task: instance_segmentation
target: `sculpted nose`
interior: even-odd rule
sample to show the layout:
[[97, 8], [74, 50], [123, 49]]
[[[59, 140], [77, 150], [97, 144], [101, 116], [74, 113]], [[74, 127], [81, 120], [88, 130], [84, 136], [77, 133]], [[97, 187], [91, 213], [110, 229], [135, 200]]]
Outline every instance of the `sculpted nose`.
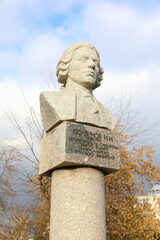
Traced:
[[93, 60], [91, 59], [90, 59], [88, 64], [90, 68], [91, 66], [94, 70], [95, 67], [95, 64]]

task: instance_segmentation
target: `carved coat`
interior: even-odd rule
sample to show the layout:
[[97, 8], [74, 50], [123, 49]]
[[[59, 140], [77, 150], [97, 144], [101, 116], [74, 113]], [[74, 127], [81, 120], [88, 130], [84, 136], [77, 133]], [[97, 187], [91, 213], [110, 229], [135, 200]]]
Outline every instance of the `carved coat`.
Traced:
[[56, 92], [52, 91], [42, 92], [40, 95], [40, 106], [42, 119], [46, 132], [49, 132], [54, 127], [63, 121], [73, 121], [81, 123], [103, 127], [108, 129], [113, 130], [115, 126], [115, 119], [111, 112], [104, 106], [99, 102], [96, 99], [93, 95], [80, 92], [78, 93], [72, 90], [65, 89]]

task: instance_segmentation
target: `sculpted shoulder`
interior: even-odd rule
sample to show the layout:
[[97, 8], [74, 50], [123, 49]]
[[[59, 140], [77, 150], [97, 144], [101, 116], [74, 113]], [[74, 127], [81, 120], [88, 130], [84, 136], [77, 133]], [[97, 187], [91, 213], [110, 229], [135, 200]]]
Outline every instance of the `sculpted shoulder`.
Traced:
[[49, 131], [55, 126], [61, 122], [65, 120], [75, 120], [76, 110], [76, 97], [74, 92], [62, 90], [57, 92], [55, 91], [50, 91], [42, 92], [40, 95], [40, 107], [42, 120], [45, 127], [45, 131], [47, 132]]

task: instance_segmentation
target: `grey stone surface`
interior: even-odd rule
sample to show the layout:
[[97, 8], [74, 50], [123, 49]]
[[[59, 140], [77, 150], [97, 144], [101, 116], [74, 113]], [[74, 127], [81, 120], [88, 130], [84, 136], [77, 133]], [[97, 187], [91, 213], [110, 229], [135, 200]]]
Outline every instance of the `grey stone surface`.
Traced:
[[42, 92], [40, 96], [40, 104], [42, 120], [43, 121], [46, 132], [50, 131], [57, 125], [66, 120], [84, 123], [102, 127], [113, 130], [115, 126], [115, 119], [111, 112], [99, 102], [96, 99], [93, 95], [93, 90], [101, 85], [103, 70], [100, 66], [100, 58], [98, 53], [96, 49], [89, 43], [80, 42], [70, 45], [64, 53], [57, 66], [57, 71], [58, 81], [63, 84], [63, 86], [60, 91]]
[[101, 85], [103, 70], [100, 64], [100, 59], [99, 54], [95, 47], [88, 43], [80, 42], [68, 47], [62, 56], [57, 66], [57, 73], [58, 81], [63, 85], [60, 91], [54, 92], [44, 92], [40, 94], [40, 104], [42, 120], [47, 134], [41, 141], [39, 174], [52, 176], [51, 197], [50, 234], [50, 240], [106, 240], [105, 202], [104, 183], [104, 174], [109, 174], [119, 169], [119, 140], [117, 135], [113, 130], [115, 126], [115, 119], [111, 112], [100, 103], [96, 99], [93, 95], [93, 90]]
[[40, 162], [39, 173], [45, 175], [51, 174], [52, 171], [58, 168], [67, 167], [74, 167], [91, 166], [102, 170], [106, 175], [119, 169], [119, 139], [116, 133], [113, 131], [97, 127], [72, 122], [64, 121], [59, 125], [45, 137], [41, 140], [40, 158]]
[[51, 208], [50, 231], [50, 240], [106, 240], [106, 232], [105, 209], [105, 202], [104, 181], [104, 177], [102, 173], [98, 170], [90, 168], [77, 168], [79, 169], [66, 170], [68, 169], [57, 170], [52, 173], [52, 178], [51, 193], [52, 197], [51, 202]]

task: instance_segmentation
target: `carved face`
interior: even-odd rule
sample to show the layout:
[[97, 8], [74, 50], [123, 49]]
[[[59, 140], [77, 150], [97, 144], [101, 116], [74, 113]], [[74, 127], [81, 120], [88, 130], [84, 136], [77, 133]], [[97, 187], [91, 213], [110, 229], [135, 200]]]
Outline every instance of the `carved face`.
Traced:
[[98, 78], [99, 74], [99, 57], [96, 52], [96, 51], [87, 47], [82, 47], [78, 49], [77, 49], [74, 54], [72, 60], [70, 64], [68, 76], [70, 79], [78, 84], [83, 86], [86, 88], [91, 89], [95, 84]]

